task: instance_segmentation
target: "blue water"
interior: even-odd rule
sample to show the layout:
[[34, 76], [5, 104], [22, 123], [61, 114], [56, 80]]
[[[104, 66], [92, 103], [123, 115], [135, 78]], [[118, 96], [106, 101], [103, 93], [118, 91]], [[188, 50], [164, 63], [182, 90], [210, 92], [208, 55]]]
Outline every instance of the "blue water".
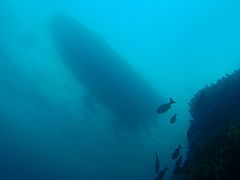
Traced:
[[[167, 167], [172, 170], [174, 163], [171, 159], [171, 154], [180, 143], [183, 147], [183, 155], [188, 150], [186, 134], [189, 124], [188, 102], [199, 89], [238, 68], [240, 64], [240, 22], [240, 2], [236, 0], [203, 0], [198, 2], [187, 0], [154, 1], [132, 0], [67, 0], [1, 0], [0, 9], [0, 104], [0, 180], [41, 180], [45, 179], [58, 180], [136, 180], [155, 179], [154, 164], [155, 152], [159, 153], [160, 164], [161, 168]], [[115, 123], [116, 119], [102, 103], [91, 99], [91, 95], [65, 64], [54, 46], [49, 36], [48, 27], [49, 19], [59, 12], [63, 12], [73, 17], [98, 34], [148, 82], [150, 86], [166, 99], [172, 96], [177, 103], [167, 113], [159, 115], [158, 119], [145, 128], [134, 130]], [[177, 121], [173, 125], [169, 123], [169, 119], [174, 112], [178, 114]], [[171, 179], [171, 170], [166, 175], [166, 179]]]

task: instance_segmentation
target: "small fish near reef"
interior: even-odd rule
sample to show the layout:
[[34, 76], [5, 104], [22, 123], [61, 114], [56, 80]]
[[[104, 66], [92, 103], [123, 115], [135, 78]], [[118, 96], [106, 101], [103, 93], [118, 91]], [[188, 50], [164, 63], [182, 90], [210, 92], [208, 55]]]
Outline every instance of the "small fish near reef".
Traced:
[[163, 179], [165, 175], [167, 170], [170, 170], [166, 167], [162, 170], [161, 170], [155, 180], [163, 180]]
[[179, 155], [182, 148], [182, 146], [180, 144], [179, 147], [176, 149], [175, 150], [172, 155], [172, 160], [175, 160]]
[[170, 123], [173, 124], [176, 122], [176, 118], [177, 114], [173, 113], [175, 114], [170, 118]]
[[167, 112], [171, 107], [171, 105], [176, 103], [171, 97], [170, 100], [168, 103], [163, 104], [157, 108], [157, 113], [159, 114]]
[[155, 165], [155, 172], [158, 173], [160, 168], [159, 158], [158, 157], [158, 153], [156, 151], [155, 156], [156, 154]]

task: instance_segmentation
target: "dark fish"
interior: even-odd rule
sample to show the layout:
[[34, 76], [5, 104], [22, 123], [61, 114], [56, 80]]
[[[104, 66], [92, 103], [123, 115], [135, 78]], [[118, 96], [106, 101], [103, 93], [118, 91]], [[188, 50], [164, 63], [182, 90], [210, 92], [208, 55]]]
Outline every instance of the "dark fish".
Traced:
[[173, 100], [171, 97], [169, 103], [162, 104], [162, 105], [158, 107], [157, 112], [158, 114], [167, 112], [171, 107], [172, 104], [177, 103], [174, 101]]
[[160, 165], [157, 151], [156, 153], [156, 157], [155, 164], [155, 171], [157, 174], [160, 168]]
[[176, 118], [177, 114], [175, 114], [171, 117], [170, 122], [172, 124], [174, 124], [176, 122]]
[[175, 165], [175, 169], [181, 166], [182, 162], [182, 156], [181, 156], [176, 160]]
[[172, 155], [172, 159], [175, 160], [179, 155], [180, 151], [182, 148], [182, 146], [180, 144], [179, 147], [174, 151]]
[[175, 175], [179, 175], [183, 173], [183, 167], [175, 167], [174, 171], [173, 169], [173, 174]]
[[164, 176], [165, 176], [166, 172], [168, 169], [166, 166], [163, 170], [161, 170], [155, 180], [163, 180]]

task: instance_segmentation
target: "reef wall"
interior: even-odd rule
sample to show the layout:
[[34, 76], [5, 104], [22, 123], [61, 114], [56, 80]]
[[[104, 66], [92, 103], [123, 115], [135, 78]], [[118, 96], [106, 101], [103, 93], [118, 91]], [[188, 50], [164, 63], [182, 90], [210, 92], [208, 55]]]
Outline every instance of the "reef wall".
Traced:
[[205, 87], [196, 94], [192, 99], [190, 103], [190, 112], [192, 117], [191, 124], [188, 130], [187, 135], [189, 143], [189, 150], [187, 153], [187, 160], [184, 165], [184, 172], [187, 176], [187, 179], [191, 179], [196, 180], [201, 179], [240, 179], [240, 154], [239, 156], [240, 150], [240, 70], [239, 70], [220, 79], [214, 84]]

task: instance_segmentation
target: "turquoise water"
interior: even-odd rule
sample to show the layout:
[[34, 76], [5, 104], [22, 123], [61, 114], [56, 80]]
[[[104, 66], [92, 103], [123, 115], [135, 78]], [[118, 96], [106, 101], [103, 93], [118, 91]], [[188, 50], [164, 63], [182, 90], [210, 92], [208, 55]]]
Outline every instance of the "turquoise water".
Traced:
[[[221, 1], [212, 0], [208, 1], [194, 2], [186, 0], [157, 1], [151, 0], [146, 1], [128, 0], [115, 1], [105, 0], [100, 1], [94, 0], [65, 0], [1, 0], [0, 5], [0, 69], [1, 73], [0, 108], [1, 119], [0, 123], [0, 179], [7, 180], [74, 179], [89, 180], [112, 180], [155, 179], [154, 167], [155, 153], [158, 151], [161, 169], [165, 166], [172, 170], [174, 163], [171, 159], [171, 154], [180, 143], [183, 147], [183, 156], [187, 149], [187, 141], [186, 134], [189, 124], [188, 102], [196, 92], [207, 84], [215, 82], [218, 78], [239, 68], [240, 56], [239, 50], [240, 46], [240, 4], [237, 0]], [[98, 100], [92, 100], [92, 95], [73, 74], [65, 64], [50, 37], [48, 27], [49, 20], [58, 12], [62, 12], [73, 17], [85, 26], [97, 33], [125, 60], [143, 77], [146, 82], [166, 100], [171, 96], [177, 103], [166, 113], [158, 116], [157, 120], [140, 129], [131, 129], [120, 123], [116, 123], [116, 117]], [[178, 114], [176, 123], [172, 125], [168, 121], [174, 112]], [[166, 174], [166, 180], [171, 178], [171, 170]]]

